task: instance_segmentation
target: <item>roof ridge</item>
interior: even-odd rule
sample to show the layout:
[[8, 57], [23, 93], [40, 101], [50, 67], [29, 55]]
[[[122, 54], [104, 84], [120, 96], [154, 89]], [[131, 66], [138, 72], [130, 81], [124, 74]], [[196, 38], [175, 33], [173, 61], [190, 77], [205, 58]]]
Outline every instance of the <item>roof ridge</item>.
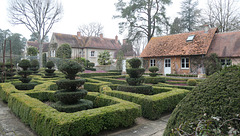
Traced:
[[224, 34], [229, 33], [240, 32], [240, 30], [235, 30], [233, 31], [227, 31], [219, 33], [215, 33], [218, 34]]

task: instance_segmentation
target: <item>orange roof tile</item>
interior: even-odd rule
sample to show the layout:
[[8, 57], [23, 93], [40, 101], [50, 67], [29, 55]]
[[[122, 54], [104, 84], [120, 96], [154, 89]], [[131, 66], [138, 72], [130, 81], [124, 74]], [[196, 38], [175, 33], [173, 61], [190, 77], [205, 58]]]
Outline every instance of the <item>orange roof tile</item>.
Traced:
[[[214, 36], [214, 34], [219, 30], [216, 28], [212, 28], [214, 29], [209, 29], [208, 32], [200, 31], [185, 33], [171, 35], [159, 37], [153, 37], [149, 42], [141, 54], [140, 57], [151, 57], [170, 56], [177, 56], [198, 55], [207, 54], [207, 52]], [[195, 35], [193, 41], [186, 41], [189, 35]]]
[[211, 45], [207, 54], [215, 53], [220, 57], [240, 57], [240, 31], [236, 31], [238, 32], [234, 32], [220, 33], [216, 34], [213, 40], [212, 45]]

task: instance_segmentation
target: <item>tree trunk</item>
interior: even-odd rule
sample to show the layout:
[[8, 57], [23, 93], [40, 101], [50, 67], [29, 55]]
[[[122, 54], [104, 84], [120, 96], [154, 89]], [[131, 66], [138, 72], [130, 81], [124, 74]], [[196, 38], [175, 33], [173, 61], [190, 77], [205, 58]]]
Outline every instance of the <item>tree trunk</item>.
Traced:
[[43, 45], [40, 34], [38, 37], [39, 49], [39, 65], [41, 69], [42, 67], [42, 55]]

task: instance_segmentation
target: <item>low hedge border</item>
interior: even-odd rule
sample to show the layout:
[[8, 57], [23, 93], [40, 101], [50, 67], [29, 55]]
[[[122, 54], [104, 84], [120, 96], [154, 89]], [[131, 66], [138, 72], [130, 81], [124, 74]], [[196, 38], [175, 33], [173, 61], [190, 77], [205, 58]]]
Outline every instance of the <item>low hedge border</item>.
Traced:
[[93, 79], [88, 78], [84, 78], [86, 79], [86, 81], [84, 85], [84, 89], [88, 90], [86, 91], [95, 92], [99, 92], [100, 86], [105, 85], [111, 86], [109, 85], [113, 84], [109, 82], [105, 82]]
[[166, 78], [161, 76], [161, 77], [158, 76], [156, 77], [144, 76], [145, 80], [144, 83], [158, 84], [156, 83], [160, 82], [165, 83], [166, 82]]
[[[46, 105], [39, 100], [31, 97], [23, 93], [15, 93], [10, 95], [8, 105], [13, 112], [14, 113], [21, 118], [22, 121], [27, 124], [41, 136], [58, 135], [76, 135], [80, 136], [87, 135], [94, 135], [98, 134], [101, 130], [105, 130], [112, 129], [119, 127], [126, 127], [130, 126], [134, 124], [134, 120], [141, 115], [141, 110], [140, 105], [122, 100], [120, 99], [97, 93], [89, 92], [87, 96], [87, 99], [93, 100], [96, 105], [107, 104], [102, 107], [89, 110], [85, 110], [73, 113], [69, 113], [59, 112], [51, 107]], [[28, 95], [43, 96], [50, 96], [48, 95], [36, 95], [32, 93]]]
[[110, 78], [104, 77], [91, 77], [94, 79], [107, 82], [111, 82], [113, 84], [127, 84], [126, 80], [122, 80]]
[[195, 86], [183, 86], [175, 85], [171, 85], [164, 83], [159, 83], [153, 86], [163, 87], [167, 87], [174, 88], [184, 89], [191, 90], [195, 88]]
[[81, 73], [77, 75], [83, 78], [87, 78], [97, 76], [110, 76], [117, 75], [121, 75], [121, 72], [110, 72], [106, 73]]
[[142, 113], [143, 117], [153, 120], [155, 120], [159, 118], [162, 114], [173, 110], [178, 103], [184, 98], [189, 91], [188, 90], [172, 88], [170, 92], [168, 89], [170, 89], [171, 88], [167, 88], [166, 92], [163, 92], [159, 94], [151, 95], [152, 96], [148, 95], [138, 94], [128, 92], [116, 91], [104, 91], [105, 94], [119, 98], [125, 100], [136, 103], [142, 106]]
[[186, 77], [198, 77], [198, 75], [191, 75], [177, 74], [166, 74], [166, 76], [173, 76]]

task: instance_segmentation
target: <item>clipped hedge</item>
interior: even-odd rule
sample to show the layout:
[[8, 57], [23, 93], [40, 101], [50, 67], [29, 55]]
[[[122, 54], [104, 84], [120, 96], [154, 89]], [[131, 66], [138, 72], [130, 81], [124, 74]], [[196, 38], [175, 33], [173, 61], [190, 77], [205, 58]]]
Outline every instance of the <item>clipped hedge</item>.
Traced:
[[109, 77], [91, 77], [94, 79], [107, 82], [111, 82], [113, 84], [127, 84], [126, 80], [122, 80], [116, 79]]
[[[104, 91], [105, 94], [119, 98], [125, 100], [133, 102], [138, 104], [142, 106], [142, 113], [143, 117], [153, 120], [158, 119], [162, 114], [173, 110], [178, 103], [184, 98], [189, 91], [188, 90], [172, 88], [172, 90], [170, 91], [165, 89], [166, 92], [161, 93], [153, 95], [147, 95], [132, 93], [128, 92], [116, 91]], [[159, 89], [154, 89], [156, 90], [160, 89], [158, 88]]]
[[[141, 109], [139, 105], [112, 97], [105, 95], [99, 95], [99, 93], [95, 93], [89, 92], [86, 98], [94, 101], [95, 106], [101, 108], [97, 108], [89, 110], [85, 110], [73, 113], [69, 113], [59, 112], [51, 107], [34, 98], [22, 93], [18, 93], [12, 94], [10, 96], [8, 105], [15, 114], [20, 117], [23, 122], [27, 124], [41, 136], [60, 135], [75, 135], [79, 136], [88, 135], [94, 135], [98, 134], [101, 130], [110, 130], [119, 127], [126, 127], [130, 126], [134, 124], [134, 120], [141, 115]], [[28, 95], [34, 95], [33, 93]], [[39, 94], [34, 96], [40, 96]], [[107, 107], [101, 107], [105, 105]]]
[[86, 91], [95, 92], [99, 92], [99, 90], [100, 86], [105, 85], [111, 85], [111, 83], [107, 82], [105, 82], [101, 81], [88, 78], [85, 78], [87, 82], [85, 82], [84, 87], [84, 89], [88, 90]]
[[154, 86], [164, 87], [168, 87], [175, 88], [184, 89], [191, 90], [195, 88], [195, 86], [185, 86], [171, 85], [163, 83], [159, 83]]
[[166, 82], [166, 78], [164, 77], [156, 77], [144, 76], [145, 79], [144, 83], [147, 83], [156, 84], [160, 82], [165, 83]]
[[110, 76], [117, 75], [121, 75], [121, 72], [110, 72], [106, 73], [81, 73], [77, 75], [83, 78], [87, 78], [97, 76]]
[[198, 75], [191, 75], [177, 74], [166, 74], [166, 76], [172, 76], [185, 77], [198, 77]]

